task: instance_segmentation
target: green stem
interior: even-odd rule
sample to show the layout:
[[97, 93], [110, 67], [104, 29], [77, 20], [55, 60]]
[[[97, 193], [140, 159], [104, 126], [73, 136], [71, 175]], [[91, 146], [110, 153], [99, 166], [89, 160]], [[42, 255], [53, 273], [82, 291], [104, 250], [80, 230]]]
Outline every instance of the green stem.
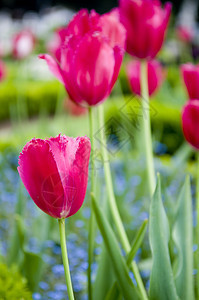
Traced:
[[150, 196], [151, 197], [152, 197], [155, 189], [156, 184], [153, 157], [152, 139], [151, 135], [150, 114], [149, 96], [148, 87], [148, 76], [147, 65], [147, 61], [143, 60], [141, 62], [141, 85], [142, 97], [141, 101], [142, 105], [142, 121], [143, 139], [146, 162], [147, 173]]
[[[90, 210], [91, 210], [89, 226], [89, 233], [88, 240], [89, 238], [88, 245], [88, 296], [89, 300], [92, 300], [92, 284], [91, 275], [93, 258], [94, 246], [94, 237], [95, 233], [94, 224], [94, 215], [92, 207], [92, 205], [91, 204]], [[89, 107], [89, 127], [90, 131], [91, 149], [91, 193], [94, 193], [94, 175], [95, 170], [94, 159], [94, 133], [93, 135], [94, 128], [94, 124], [93, 107]]]
[[[101, 142], [102, 148], [102, 155], [104, 164], [104, 168], [106, 184], [107, 188], [109, 204], [111, 213], [118, 233], [119, 238], [123, 248], [127, 254], [132, 249], [125, 231], [123, 225], [118, 209], [114, 193], [113, 188], [111, 173], [109, 161], [109, 157], [107, 148], [106, 143], [105, 133], [103, 129], [104, 129], [104, 116], [103, 105], [100, 105], [98, 109], [99, 115], [99, 128], [101, 128], [100, 135]], [[143, 299], [148, 299], [139, 271], [135, 262], [134, 260], [131, 264], [131, 268]]]
[[58, 219], [59, 224], [60, 238], [62, 254], [63, 263], [64, 267], [66, 281], [68, 296], [69, 300], [74, 300], [74, 297], [72, 285], [70, 274], [68, 258], [66, 245], [65, 232], [65, 219]]
[[196, 277], [196, 289], [197, 299], [199, 299], [199, 152], [197, 152], [196, 155], [197, 159], [196, 174], [196, 211], [197, 217], [196, 234], [196, 238], [195, 236], [196, 243], [198, 247], [195, 254], [196, 262], [196, 268], [198, 271]]

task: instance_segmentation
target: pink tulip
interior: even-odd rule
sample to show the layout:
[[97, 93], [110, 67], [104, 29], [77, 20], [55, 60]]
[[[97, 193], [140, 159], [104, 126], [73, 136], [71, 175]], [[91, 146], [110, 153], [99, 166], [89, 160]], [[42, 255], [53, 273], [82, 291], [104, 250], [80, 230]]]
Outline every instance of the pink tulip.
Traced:
[[184, 81], [185, 84], [189, 95], [190, 99], [199, 99], [199, 63], [198, 65], [194, 65], [190, 63], [188, 63], [181, 66], [181, 70]]
[[28, 30], [23, 30], [15, 35], [13, 39], [13, 56], [17, 59], [23, 59], [30, 55], [32, 52], [35, 46], [35, 38], [32, 32]]
[[[161, 65], [158, 61], [154, 60], [148, 62], [148, 81], [149, 95], [151, 96], [161, 85], [164, 79], [164, 73]], [[141, 65], [140, 61], [136, 60], [135, 61], [131, 61], [127, 66], [127, 75], [130, 85], [131, 89], [134, 94], [141, 95], [141, 85], [140, 83]]]
[[199, 129], [199, 101], [197, 100], [191, 100], [183, 107], [182, 116], [182, 124], [184, 135], [188, 143], [192, 145], [192, 147], [196, 149], [197, 150], [199, 150], [199, 133], [198, 135]]
[[145, 59], [150, 59], [155, 57], [161, 48], [163, 43], [171, 11], [171, 3], [166, 3], [164, 8], [161, 8], [161, 3], [157, 0], [120, 0], [119, 5], [120, 15], [120, 19], [127, 31], [127, 52], [132, 55], [138, 58]]
[[89, 159], [91, 147], [89, 138], [85, 137], [81, 137], [73, 138], [59, 135], [58, 137], [43, 140], [41, 139], [34, 139], [27, 143], [23, 149], [19, 157], [19, 163], [18, 172], [30, 196], [38, 207], [47, 214], [55, 218], [66, 218], [76, 213], [82, 205], [85, 197], [87, 187]]
[[[56, 61], [54, 58], [47, 54], [41, 55], [39, 57], [46, 60], [50, 70], [64, 85], [71, 99], [79, 104], [85, 104], [92, 106], [104, 101], [109, 95], [118, 76], [124, 53], [123, 47], [125, 42], [125, 31], [122, 25], [117, 20], [115, 12], [105, 15], [100, 17], [96, 12], [92, 11], [89, 16], [88, 11], [84, 9], [77, 13], [66, 29], [65, 33], [66, 33], [65, 41], [61, 47], [61, 53], [60, 60]], [[117, 32], [123, 32], [123, 40]], [[110, 29], [112, 25], [113, 30]]]
[[6, 76], [6, 67], [3, 61], [0, 60], [0, 81], [4, 80]]

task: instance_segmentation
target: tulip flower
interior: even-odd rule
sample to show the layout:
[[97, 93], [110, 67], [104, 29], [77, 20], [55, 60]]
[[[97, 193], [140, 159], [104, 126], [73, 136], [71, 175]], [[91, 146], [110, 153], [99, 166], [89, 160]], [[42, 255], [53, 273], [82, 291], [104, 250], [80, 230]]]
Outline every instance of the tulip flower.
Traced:
[[89, 138], [83, 137], [73, 138], [59, 135], [58, 137], [43, 140], [41, 139], [34, 139], [27, 143], [23, 149], [19, 157], [19, 163], [18, 172], [30, 196], [38, 207], [47, 214], [58, 219], [66, 218], [76, 213], [82, 205], [85, 197], [87, 187], [88, 175], [88, 169], [91, 145]]
[[15, 35], [13, 39], [13, 56], [17, 59], [23, 59], [30, 55], [32, 52], [34, 48], [35, 44], [35, 38], [32, 32], [28, 30], [23, 30]]
[[[158, 61], [154, 60], [153, 61], [149, 61], [147, 64], [148, 74], [148, 83], [149, 95], [151, 96], [161, 85], [164, 79], [164, 73], [161, 65]], [[140, 78], [141, 70], [140, 72], [141, 67], [141, 63], [137, 60], [138, 61], [131, 61], [127, 66], [127, 75], [130, 85], [130, 87], [133, 93], [138, 95], [141, 96], [141, 82]]]
[[182, 77], [183, 77], [190, 99], [199, 99], [199, 63], [198, 65], [194, 65], [190, 63], [188, 63], [181, 66]]
[[101, 16], [93, 11], [89, 16], [88, 11], [84, 9], [77, 13], [66, 29], [66, 36], [65, 41], [61, 46], [61, 53], [60, 60], [56, 61], [54, 58], [47, 54], [41, 55], [39, 57], [46, 60], [50, 70], [64, 85], [71, 99], [77, 103], [93, 106], [105, 100], [109, 95], [118, 76], [123, 57], [124, 51], [121, 46], [124, 46], [125, 40], [125, 31], [123, 27], [117, 19], [117, 15], [115, 12]]
[[119, 5], [120, 15], [120, 19], [122, 23], [126, 29], [127, 33], [127, 45], [126, 49], [129, 54], [138, 58], [145, 59], [151, 59], [155, 57], [161, 48], [163, 43], [171, 11], [171, 3], [166, 3], [164, 8], [161, 8], [161, 3], [157, 0], [120, 0]]
[[0, 60], [0, 81], [2, 81], [6, 76], [6, 67], [3, 61]]
[[198, 136], [199, 128], [199, 101], [197, 100], [191, 100], [183, 107], [182, 116], [182, 122], [183, 132], [185, 137], [187, 141], [194, 149], [199, 150], [199, 134]]

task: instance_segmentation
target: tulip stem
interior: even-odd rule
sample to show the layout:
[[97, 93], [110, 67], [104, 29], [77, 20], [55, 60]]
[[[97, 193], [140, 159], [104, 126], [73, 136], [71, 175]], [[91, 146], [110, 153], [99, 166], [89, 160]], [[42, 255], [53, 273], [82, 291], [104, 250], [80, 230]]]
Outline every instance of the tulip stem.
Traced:
[[72, 285], [70, 273], [68, 258], [67, 251], [66, 243], [65, 232], [65, 219], [58, 219], [59, 224], [60, 238], [61, 245], [62, 257], [64, 268], [66, 281], [68, 296], [69, 300], [73, 300], [75, 299], [74, 297]]
[[196, 268], [198, 271], [196, 277], [196, 285], [197, 299], [199, 296], [199, 152], [197, 152], [196, 155], [197, 159], [196, 176], [196, 212], [197, 216], [196, 233], [196, 243], [198, 246], [196, 252], [196, 257], [195, 255], [196, 261]]
[[[99, 115], [99, 120], [100, 136], [102, 151], [102, 156], [104, 165], [105, 179], [107, 188], [109, 204], [111, 213], [117, 230], [120, 241], [124, 250], [125, 250], [126, 254], [128, 254], [131, 249], [131, 247], [126, 233], [119, 213], [114, 193], [112, 180], [110, 166], [109, 161], [109, 157], [106, 142], [104, 123], [104, 114], [103, 105], [100, 105], [98, 109]], [[142, 299], [148, 299], [145, 288], [142, 281], [138, 268], [135, 261], [134, 260], [131, 264], [131, 269], [133, 273], [139, 289], [141, 296], [142, 294]]]
[[[89, 227], [88, 240], [89, 238], [88, 245], [88, 299], [91, 300], [92, 300], [92, 282], [91, 278], [92, 268], [93, 257], [94, 247], [94, 237], [95, 233], [94, 224], [94, 215], [92, 207], [92, 204], [90, 207], [90, 216]], [[95, 165], [94, 164], [94, 132], [93, 134], [94, 128], [94, 124], [93, 107], [89, 107], [89, 127], [90, 131], [91, 149], [91, 187], [90, 192], [93, 193], [94, 193], [94, 179], [95, 181], [94, 174], [95, 170], [94, 169]]]
[[156, 183], [154, 165], [153, 158], [153, 154], [152, 139], [151, 134], [150, 113], [149, 95], [148, 88], [148, 76], [147, 65], [147, 61], [143, 60], [141, 62], [141, 85], [142, 97], [141, 101], [142, 107], [142, 119], [143, 141], [143, 148], [145, 152], [146, 165], [147, 171], [148, 183], [149, 187], [150, 197], [152, 197], [155, 189]]

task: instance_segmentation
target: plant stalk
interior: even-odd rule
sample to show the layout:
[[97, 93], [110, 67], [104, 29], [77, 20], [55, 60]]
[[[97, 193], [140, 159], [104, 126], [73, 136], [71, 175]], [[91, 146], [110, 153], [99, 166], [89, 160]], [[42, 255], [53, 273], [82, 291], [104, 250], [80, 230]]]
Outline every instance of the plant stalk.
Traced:
[[[104, 114], [103, 105], [100, 105], [98, 109], [99, 115], [99, 119], [100, 137], [102, 149], [102, 154], [104, 166], [105, 178], [107, 189], [110, 209], [119, 238], [123, 248], [125, 251], [127, 255], [131, 249], [131, 246], [125, 231], [123, 225], [117, 206], [113, 188], [111, 173], [109, 161], [109, 157], [106, 142], [104, 123]], [[145, 288], [142, 281], [138, 268], [134, 260], [131, 264], [131, 268], [138, 286], [141, 296], [142, 294], [142, 299], [148, 299]]]
[[155, 190], [156, 183], [153, 156], [152, 138], [151, 135], [150, 113], [149, 93], [148, 90], [148, 78], [147, 61], [145, 60], [141, 60], [141, 89], [142, 97], [141, 101], [142, 107], [142, 121], [143, 141], [144, 145], [143, 146], [145, 154], [146, 164], [148, 182], [150, 197], [152, 197]]
[[[88, 240], [89, 238], [88, 245], [88, 272], [87, 276], [88, 278], [88, 300], [92, 300], [92, 280], [91, 276], [92, 268], [93, 257], [94, 247], [94, 241], [95, 231], [94, 227], [95, 222], [94, 217], [94, 213], [91, 204], [90, 209], [90, 216], [89, 227]], [[95, 179], [94, 177], [95, 173], [94, 154], [94, 119], [93, 112], [94, 108], [93, 107], [89, 107], [89, 128], [90, 132], [91, 148], [91, 188], [90, 192], [94, 194], [94, 183]]]
[[63, 263], [64, 267], [66, 283], [67, 287], [68, 296], [69, 300], [73, 300], [75, 299], [74, 297], [72, 285], [70, 273], [68, 258], [67, 251], [66, 243], [65, 232], [65, 219], [58, 219], [59, 225], [60, 237], [61, 247]]
[[195, 259], [197, 272], [196, 279], [196, 291], [197, 299], [199, 299], [199, 152], [197, 152], [196, 155], [197, 160], [196, 171], [196, 211], [197, 217], [196, 232], [195, 230], [196, 234], [195, 240], [197, 245], [197, 249], [195, 255], [196, 261]]

